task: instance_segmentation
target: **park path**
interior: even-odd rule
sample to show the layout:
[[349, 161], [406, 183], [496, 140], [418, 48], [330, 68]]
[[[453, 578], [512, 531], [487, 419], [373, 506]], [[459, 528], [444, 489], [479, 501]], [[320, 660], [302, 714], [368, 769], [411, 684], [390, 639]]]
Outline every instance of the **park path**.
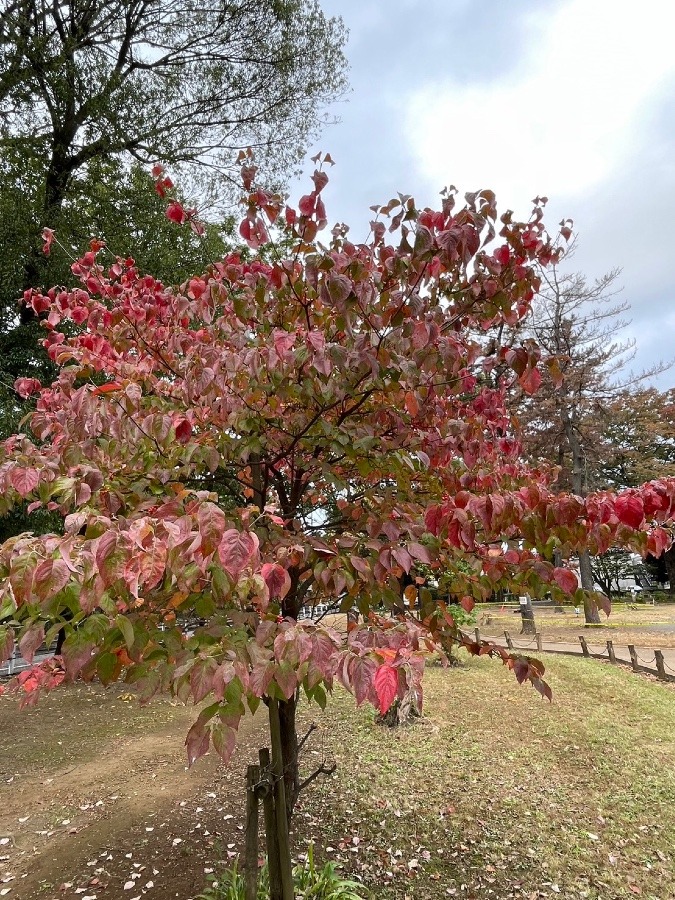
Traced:
[[[568, 655], [583, 656], [584, 652], [581, 642], [554, 642], [542, 640], [539, 647], [536, 637], [515, 637], [511, 639], [513, 650], [524, 650], [530, 653], [556, 653]], [[654, 650], [644, 647], [634, 647], [638, 670], [658, 675], [657, 656]], [[609, 649], [606, 644], [590, 641], [582, 634], [588, 651], [588, 655], [592, 658], [610, 660]], [[675, 648], [661, 650], [667, 680], [675, 681]], [[613, 644], [613, 649], [616, 662], [635, 666], [631, 658], [631, 654], [627, 645]], [[506, 648], [506, 639], [481, 634], [482, 639], [489, 640]]]

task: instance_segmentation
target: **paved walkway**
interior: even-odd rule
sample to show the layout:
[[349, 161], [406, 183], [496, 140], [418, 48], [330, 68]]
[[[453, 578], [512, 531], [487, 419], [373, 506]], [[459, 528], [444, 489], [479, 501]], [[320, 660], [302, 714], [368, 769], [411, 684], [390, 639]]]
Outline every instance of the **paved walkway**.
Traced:
[[[519, 636], [512, 638], [513, 650], [525, 650], [529, 655], [543, 652], [558, 653], [581, 656], [583, 651], [580, 641], [576, 643], [542, 641], [540, 651], [537, 646], [537, 642], [534, 637], [528, 638]], [[658, 674], [654, 650], [644, 647], [635, 647], [639, 670]], [[592, 658], [609, 659], [609, 653], [606, 643], [589, 641], [586, 635], [582, 635], [586, 640], [588, 651]], [[675, 649], [670, 648], [662, 650], [665, 671], [669, 679], [675, 681]], [[632, 664], [630, 652], [627, 646], [613, 644], [616, 661], [630, 665]], [[490, 640], [501, 646], [506, 646], [505, 638], [495, 638], [480, 634], [482, 639]]]

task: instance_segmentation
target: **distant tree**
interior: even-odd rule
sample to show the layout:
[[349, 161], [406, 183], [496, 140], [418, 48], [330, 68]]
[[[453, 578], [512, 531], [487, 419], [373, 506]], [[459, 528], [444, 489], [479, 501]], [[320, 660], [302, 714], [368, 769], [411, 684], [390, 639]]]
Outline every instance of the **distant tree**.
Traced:
[[[317, 133], [325, 104], [344, 92], [346, 63], [342, 50], [347, 35], [340, 19], [326, 17], [315, 0], [207, 0], [203, 4], [182, 0], [0, 0], [0, 148], [28, 152], [42, 164], [40, 226], [60, 227], [61, 212], [75, 174], [94, 160], [131, 157], [146, 165], [158, 161], [188, 168], [193, 172], [230, 174], [237, 149], [253, 146], [268, 178], [283, 179], [297, 166], [307, 144]], [[36, 239], [25, 268], [25, 287], [43, 283]]]
[[[48, 381], [54, 373], [34, 350], [39, 333], [31, 308], [21, 306], [21, 327], [16, 327], [16, 298], [29, 288], [59, 283], [41, 251], [41, 230], [48, 226], [63, 237], [82, 218], [82, 188], [110, 175], [108, 168], [122, 165], [127, 178], [134, 160], [146, 168], [159, 160], [191, 179], [189, 192], [212, 202], [211, 187], [217, 182], [219, 199], [238, 200], [239, 188], [231, 178], [238, 148], [253, 147], [270, 183], [282, 183], [295, 168], [325, 119], [324, 106], [346, 90], [345, 30], [340, 18], [325, 16], [316, 0], [99, 0], [0, 0], [0, 158], [21, 169], [12, 198], [0, 197], [0, 231], [14, 251], [2, 254], [0, 268], [11, 276], [0, 287], [1, 364], [9, 380], [14, 372]], [[121, 196], [115, 206], [128, 221], [137, 221], [129, 239], [143, 226], [133, 205], [125, 210]], [[101, 184], [108, 200], [113, 196], [117, 179]], [[89, 207], [90, 218], [98, 218], [92, 206], [102, 197], [94, 190]], [[134, 254], [143, 255], [143, 240], [134, 243]], [[106, 225], [115, 216], [102, 207]], [[77, 240], [75, 257], [83, 250]]]
[[[618, 269], [591, 283], [583, 274], [563, 274], [557, 265], [542, 273], [542, 289], [532, 306], [531, 315], [525, 326], [549, 360], [542, 374], [542, 385], [534, 400], [523, 395], [518, 414], [522, 424], [524, 448], [528, 459], [545, 461], [559, 468], [558, 482], [562, 490], [570, 490], [582, 497], [603, 486], [602, 465], [607, 451], [606, 432], [618, 399], [664, 367], [658, 366], [635, 377], [623, 375], [634, 354], [634, 341], [617, 339], [617, 333], [627, 322], [621, 317], [629, 309], [628, 304], [616, 301]], [[599, 622], [599, 611], [593, 599], [593, 568], [589, 551], [579, 553], [579, 564], [582, 586], [586, 589], [585, 620], [592, 625]]]
[[599, 484], [616, 489], [635, 486], [653, 478], [675, 475], [675, 388], [662, 392], [654, 388], [619, 391], [604, 410], [597, 475]]
[[625, 592], [626, 588], [621, 586], [621, 582], [636, 575], [636, 565], [631, 554], [621, 550], [614, 549], [599, 555], [591, 557], [592, 570], [595, 581], [610, 600], [617, 594]]

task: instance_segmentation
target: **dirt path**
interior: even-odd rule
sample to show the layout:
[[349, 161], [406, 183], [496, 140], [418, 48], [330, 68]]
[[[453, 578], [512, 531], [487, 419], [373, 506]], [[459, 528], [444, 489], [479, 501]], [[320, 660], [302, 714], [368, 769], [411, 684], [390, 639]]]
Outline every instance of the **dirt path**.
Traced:
[[[264, 722], [250, 719], [242, 725], [236, 762], [226, 769], [210, 754], [188, 772], [182, 741], [195, 711], [160, 700], [143, 709], [122, 690], [78, 685], [48, 696], [34, 709], [18, 711], [14, 702], [3, 697], [0, 707], [0, 896], [15, 900], [133, 900], [140, 897], [187, 900], [203, 889], [207, 872], [218, 860], [233, 858], [242, 838], [243, 771], [264, 741]], [[62, 742], [54, 741], [55, 731], [63, 733]]]

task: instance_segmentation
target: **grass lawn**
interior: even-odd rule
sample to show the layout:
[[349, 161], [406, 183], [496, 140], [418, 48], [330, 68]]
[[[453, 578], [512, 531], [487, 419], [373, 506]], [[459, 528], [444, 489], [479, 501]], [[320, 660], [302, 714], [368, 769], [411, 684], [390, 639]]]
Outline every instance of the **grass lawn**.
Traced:
[[297, 815], [300, 837], [318, 841], [320, 853], [363, 879], [377, 898], [428, 900], [450, 896], [469, 898], [618, 898], [639, 896], [651, 900], [675, 899], [675, 689], [594, 661], [547, 657], [547, 676], [555, 694], [551, 705], [529, 688], [517, 686], [511, 674], [495, 661], [476, 658], [453, 670], [431, 669], [425, 674], [425, 717], [414, 726], [392, 731], [376, 724], [371, 708], [354, 709], [352, 698], [338, 691], [326, 712], [312, 717], [323, 725], [318, 750], [338, 762], [338, 774], [307, 791]]

